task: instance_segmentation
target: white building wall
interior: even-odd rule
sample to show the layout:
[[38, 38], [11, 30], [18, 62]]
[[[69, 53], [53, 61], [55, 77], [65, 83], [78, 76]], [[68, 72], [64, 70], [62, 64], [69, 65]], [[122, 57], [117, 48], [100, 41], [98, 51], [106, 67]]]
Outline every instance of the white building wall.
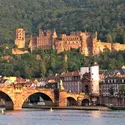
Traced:
[[97, 65], [93, 66], [91, 66], [90, 69], [91, 83], [91, 92], [92, 96], [99, 96], [99, 66]]

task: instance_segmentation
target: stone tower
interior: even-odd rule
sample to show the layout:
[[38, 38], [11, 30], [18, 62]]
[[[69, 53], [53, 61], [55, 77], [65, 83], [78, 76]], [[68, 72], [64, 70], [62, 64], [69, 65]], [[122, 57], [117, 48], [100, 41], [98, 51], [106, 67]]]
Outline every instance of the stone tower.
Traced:
[[15, 45], [17, 45], [17, 48], [25, 48], [25, 30], [21, 28], [17, 28], [19, 29], [16, 29], [16, 34]]
[[91, 90], [91, 100], [93, 104], [97, 104], [98, 98], [100, 94], [99, 89], [99, 65], [95, 62], [90, 68], [90, 76], [91, 80], [90, 84], [91, 88], [90, 86]]
[[81, 41], [81, 48], [80, 49], [82, 54], [86, 55], [87, 57], [89, 54], [89, 49], [88, 44], [89, 46], [88, 42], [89, 44], [89, 34], [86, 33], [86, 32], [82, 32], [80, 33]]
[[92, 50], [91, 55], [95, 55], [98, 54], [97, 49], [97, 35], [98, 35], [96, 31], [95, 33], [92, 37], [91, 39], [92, 41], [91, 52]]
[[52, 36], [52, 49], [55, 49], [55, 44], [57, 36], [58, 38], [55, 28]]

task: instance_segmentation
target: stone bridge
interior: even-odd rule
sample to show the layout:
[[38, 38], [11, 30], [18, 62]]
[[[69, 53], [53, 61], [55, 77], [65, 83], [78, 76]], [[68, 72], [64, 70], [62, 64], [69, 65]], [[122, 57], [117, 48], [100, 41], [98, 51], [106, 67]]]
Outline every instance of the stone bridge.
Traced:
[[64, 90], [59, 90], [55, 91], [54, 89], [40, 88], [25, 87], [21, 87], [19, 86], [15, 87], [11, 85], [7, 86], [0, 86], [0, 98], [4, 100], [6, 109], [17, 110], [21, 110], [24, 103], [28, 98], [34, 94], [39, 93], [42, 95], [43, 99], [45, 99], [46, 101], [46, 99], [50, 100], [53, 104], [53, 105], [58, 106], [63, 106], [74, 105], [78, 106], [76, 105], [81, 105], [85, 103], [89, 103], [89, 97], [84, 94], [85, 93], [77, 94], [69, 93]]

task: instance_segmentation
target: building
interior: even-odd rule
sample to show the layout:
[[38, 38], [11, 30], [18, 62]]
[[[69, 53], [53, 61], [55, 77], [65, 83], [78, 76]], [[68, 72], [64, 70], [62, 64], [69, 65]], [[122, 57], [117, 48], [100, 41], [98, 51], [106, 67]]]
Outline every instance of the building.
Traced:
[[[43, 49], [44, 50], [52, 49], [56, 49], [58, 54], [59, 53], [66, 51], [70, 51], [72, 48], [79, 49], [81, 53], [85, 55], [86, 56], [96, 55], [102, 53], [106, 51], [110, 51], [114, 50], [118, 51], [121, 50], [125, 50], [125, 44], [116, 43], [102, 42], [97, 38], [98, 36], [97, 31], [95, 34], [84, 32], [71, 32], [69, 35], [65, 34], [61, 34], [60, 37], [58, 37], [55, 29], [53, 32], [49, 30], [39, 30], [39, 32], [38, 36], [31, 36], [28, 47], [30, 48], [31, 52], [36, 49], [39, 48]], [[25, 48], [25, 30], [20, 28], [16, 30], [16, 34], [15, 45], [17, 45], [17, 48]]]
[[99, 97], [100, 93], [99, 88], [99, 66], [96, 62], [89, 67], [82, 67], [80, 71], [81, 73], [81, 79], [82, 83], [83, 91], [90, 96], [91, 100], [92, 105], [93, 104], [97, 104], [99, 101]]
[[39, 30], [39, 35], [37, 36], [31, 36], [29, 47], [31, 50], [31, 51], [37, 48], [42, 48], [43, 50], [54, 49], [55, 47], [55, 40], [57, 37], [57, 35], [55, 29], [53, 33], [49, 30]]
[[16, 34], [15, 45], [17, 45], [17, 48], [25, 48], [25, 30], [21, 28], [17, 28], [19, 29], [16, 29]]
[[69, 92], [75, 93], [79, 93], [83, 92], [82, 89], [82, 85], [80, 79], [80, 72], [78, 71], [73, 71], [75, 72], [71, 72], [63, 73], [59, 76], [62, 81], [63, 81], [63, 85], [66, 91], [67, 90]]
[[110, 104], [117, 105], [125, 105], [124, 96], [125, 98], [125, 67], [122, 67], [122, 68], [115, 70], [111, 70], [106, 72], [103, 76], [100, 81], [100, 99], [102, 104], [112, 105]]

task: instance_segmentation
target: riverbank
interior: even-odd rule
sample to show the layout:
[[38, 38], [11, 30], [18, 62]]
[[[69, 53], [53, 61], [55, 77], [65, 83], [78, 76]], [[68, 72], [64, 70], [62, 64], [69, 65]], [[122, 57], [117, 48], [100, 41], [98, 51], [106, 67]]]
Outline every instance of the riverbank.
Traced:
[[25, 106], [22, 108], [30, 108], [43, 109], [48, 109], [61, 110], [92, 110], [105, 111], [110, 111], [111, 109], [107, 107], [97, 106], [72, 106], [62, 107], [48, 106], [37, 106], [39, 105], [35, 106], [37, 105], [31, 106], [27, 105], [29, 106]]
[[112, 110], [125, 110], [125, 106], [110, 106], [108, 107]]

